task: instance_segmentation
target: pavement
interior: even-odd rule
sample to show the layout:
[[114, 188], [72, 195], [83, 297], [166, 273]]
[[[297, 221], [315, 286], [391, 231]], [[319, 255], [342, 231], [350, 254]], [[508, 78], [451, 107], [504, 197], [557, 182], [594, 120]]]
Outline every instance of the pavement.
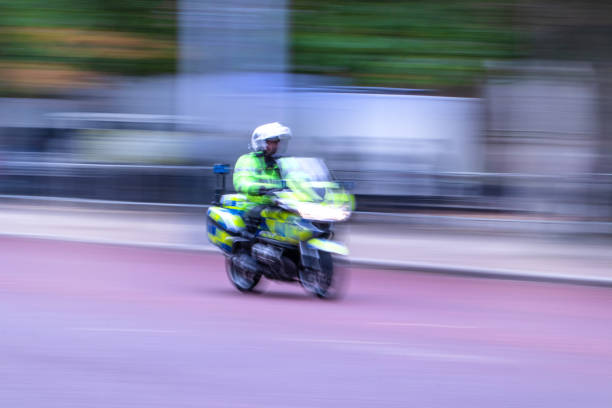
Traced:
[[[507, 279], [547, 281], [603, 286], [612, 286], [612, 239], [608, 234], [566, 233], [560, 230], [550, 231], [548, 220], [521, 221], [525, 228], [503, 228], [508, 225], [507, 218], [496, 224], [496, 219], [465, 217], [444, 217], [443, 222], [435, 216], [420, 214], [394, 217], [380, 214], [357, 214], [351, 221], [338, 227], [338, 239], [346, 243], [350, 251], [349, 259], [354, 266], [369, 267]], [[205, 229], [205, 209], [197, 207], [141, 207], [130, 205], [92, 205], [79, 202], [62, 201], [58, 202], [11, 200], [2, 200], [0, 204], [1, 235], [72, 241], [165, 248], [200, 251], [217, 251], [207, 240]]]

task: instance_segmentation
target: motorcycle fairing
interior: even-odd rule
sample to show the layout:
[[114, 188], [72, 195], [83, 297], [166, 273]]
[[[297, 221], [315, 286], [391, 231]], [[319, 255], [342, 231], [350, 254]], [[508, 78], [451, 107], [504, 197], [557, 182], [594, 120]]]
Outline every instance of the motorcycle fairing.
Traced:
[[325, 239], [318, 238], [314, 238], [307, 241], [307, 244], [319, 250], [326, 252], [333, 253], [341, 255], [348, 255], [349, 251], [347, 247], [341, 243]]

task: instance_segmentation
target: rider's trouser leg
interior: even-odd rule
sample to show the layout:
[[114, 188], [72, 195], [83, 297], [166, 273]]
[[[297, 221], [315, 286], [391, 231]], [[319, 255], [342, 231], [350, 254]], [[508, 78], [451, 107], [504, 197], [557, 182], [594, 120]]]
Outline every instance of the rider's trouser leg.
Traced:
[[244, 218], [246, 226], [248, 232], [252, 233], [256, 232], [259, 225], [263, 219], [261, 215], [261, 211], [267, 207], [267, 205], [256, 205], [247, 211]]

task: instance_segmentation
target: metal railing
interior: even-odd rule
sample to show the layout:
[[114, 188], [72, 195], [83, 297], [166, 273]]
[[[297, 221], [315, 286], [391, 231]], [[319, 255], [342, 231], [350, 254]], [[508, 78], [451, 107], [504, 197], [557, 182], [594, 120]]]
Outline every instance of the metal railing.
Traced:
[[[505, 211], [524, 211], [563, 215], [575, 215], [605, 217], [610, 215], [612, 207], [612, 174], [588, 174], [565, 176], [507, 173], [398, 172], [337, 170], [333, 172], [337, 179], [353, 185], [358, 196], [358, 209], [369, 211], [396, 212], [407, 208], [466, 209]], [[213, 200], [216, 180], [211, 166], [144, 165], [136, 164], [109, 164], [16, 160], [0, 162], [0, 195], [26, 198], [44, 197], [58, 199], [85, 200], [166, 205], [198, 206], [207, 205]], [[391, 185], [384, 190], [393, 194], [377, 194], [377, 187], [383, 184]]]
[[77, 199], [168, 204], [208, 204], [212, 199], [214, 188], [214, 180], [212, 176], [212, 166], [185, 166], [73, 163], [24, 161], [6, 161], [1, 164], [0, 193], [7, 196], [68, 198]]

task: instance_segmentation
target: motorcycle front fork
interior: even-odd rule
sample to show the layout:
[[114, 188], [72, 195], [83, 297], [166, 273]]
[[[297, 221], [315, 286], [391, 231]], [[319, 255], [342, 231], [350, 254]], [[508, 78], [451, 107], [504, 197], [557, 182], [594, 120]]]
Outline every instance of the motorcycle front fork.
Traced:
[[315, 270], [320, 270], [321, 268], [319, 260], [319, 255], [318, 250], [310, 246], [305, 242], [301, 241], [299, 244], [301, 261], [302, 264], [305, 268]]

